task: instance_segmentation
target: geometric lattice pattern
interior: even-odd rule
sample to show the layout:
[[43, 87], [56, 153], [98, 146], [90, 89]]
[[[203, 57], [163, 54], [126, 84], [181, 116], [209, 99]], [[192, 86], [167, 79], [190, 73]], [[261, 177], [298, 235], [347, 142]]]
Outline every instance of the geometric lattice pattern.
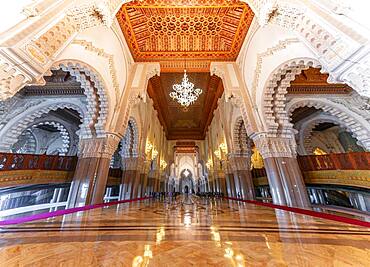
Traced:
[[176, 6], [171, 3], [177, 1], [162, 1], [161, 3], [151, 4], [152, 1], [136, 1], [123, 5], [117, 15], [119, 23], [129, 45], [133, 56], [136, 61], [153, 61], [174, 59], [178, 59], [189, 57], [200, 60], [235, 60], [239, 53], [241, 47], [254, 15], [252, 11], [247, 4], [236, 1], [191, 1], [193, 5]]

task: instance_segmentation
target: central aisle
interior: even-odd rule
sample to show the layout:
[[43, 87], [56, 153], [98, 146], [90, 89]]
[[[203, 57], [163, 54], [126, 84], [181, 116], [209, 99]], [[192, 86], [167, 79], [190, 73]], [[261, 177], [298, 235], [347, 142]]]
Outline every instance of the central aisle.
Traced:
[[150, 200], [81, 212], [47, 220], [1, 228], [0, 241], [0, 266], [95, 266], [253, 266], [329, 266], [331, 262], [336, 266], [350, 265], [355, 266], [366, 266], [369, 253], [370, 232], [368, 229], [267, 208], [243, 203], [204, 199], [197, 197], [179, 196], [176, 201], [162, 200], [158, 201]]

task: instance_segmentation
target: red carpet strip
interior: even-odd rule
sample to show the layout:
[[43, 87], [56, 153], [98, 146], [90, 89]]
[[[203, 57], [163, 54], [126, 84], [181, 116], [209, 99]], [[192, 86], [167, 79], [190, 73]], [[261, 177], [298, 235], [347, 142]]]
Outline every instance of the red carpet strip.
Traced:
[[36, 220], [45, 219], [53, 217], [60, 216], [64, 215], [81, 211], [85, 211], [98, 208], [115, 205], [123, 203], [127, 203], [137, 201], [139, 201], [151, 198], [152, 197], [145, 197], [143, 198], [139, 198], [128, 200], [117, 201], [105, 203], [96, 204], [73, 208], [61, 210], [59, 210], [51, 212], [42, 213], [28, 216], [0, 221], [0, 226], [3, 225], [11, 225], [23, 223], [32, 221]]
[[267, 207], [293, 212], [295, 213], [307, 215], [319, 218], [326, 219], [339, 222], [350, 224], [358, 226], [361, 226], [370, 228], [370, 223], [365, 221], [360, 220], [341, 216], [337, 215], [320, 212], [304, 209], [292, 207], [277, 205], [276, 204], [260, 202], [251, 200], [247, 200], [229, 197], [223, 197], [226, 199], [244, 202]]

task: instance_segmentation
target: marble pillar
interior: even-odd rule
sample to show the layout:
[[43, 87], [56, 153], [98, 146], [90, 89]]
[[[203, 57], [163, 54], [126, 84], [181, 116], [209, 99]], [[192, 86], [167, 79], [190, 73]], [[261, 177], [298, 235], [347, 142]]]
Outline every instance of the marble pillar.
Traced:
[[70, 190], [67, 207], [69, 208], [82, 206], [92, 204], [102, 203], [103, 202], [111, 158], [122, 136], [110, 133], [101, 138], [80, 139], [78, 160]]
[[141, 175], [143, 167], [144, 159], [141, 157], [123, 157], [122, 160], [123, 175], [122, 176], [120, 188], [120, 200], [127, 199], [131, 199], [136, 198], [141, 196], [142, 188], [143, 187], [141, 179]]
[[239, 178], [240, 184], [240, 193], [242, 198], [245, 199], [250, 200], [254, 200], [255, 198], [255, 190], [251, 173], [252, 172], [248, 169], [249, 170], [235, 170], [237, 171], [233, 174], [235, 175]]
[[236, 191], [235, 193], [235, 197], [239, 197], [238, 193], [240, 193], [240, 197], [244, 199], [253, 200], [255, 199], [255, 191], [252, 177], [250, 169], [251, 160], [250, 159], [250, 155], [248, 154], [242, 156], [230, 154], [228, 158], [228, 166], [229, 172], [233, 174], [234, 182], [237, 181], [238, 186], [239, 187], [235, 186]]
[[296, 156], [296, 144], [293, 137], [271, 137], [264, 133], [256, 134], [252, 138], [257, 148], [263, 157], [266, 171], [274, 204], [290, 206], [294, 207], [307, 208], [311, 206], [301, 170], [300, 170]]

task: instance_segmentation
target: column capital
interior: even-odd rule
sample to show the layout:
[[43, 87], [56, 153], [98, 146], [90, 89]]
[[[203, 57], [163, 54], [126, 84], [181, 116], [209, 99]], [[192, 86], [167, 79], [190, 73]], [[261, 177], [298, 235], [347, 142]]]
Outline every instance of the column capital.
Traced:
[[233, 154], [229, 154], [228, 157], [228, 169], [232, 172], [234, 172], [240, 170], [250, 170], [250, 166], [251, 160], [250, 155], [248, 156], [242, 156]]
[[81, 139], [79, 143], [79, 157], [84, 158], [106, 158], [110, 159], [114, 153], [122, 137], [122, 136], [118, 135], [114, 133], [107, 133], [105, 137], [95, 138]]
[[281, 157], [296, 158], [297, 153], [296, 152], [296, 148], [297, 146], [294, 137], [270, 137], [267, 133], [261, 132], [263, 133], [256, 133], [250, 136], [254, 142], [258, 150], [261, 154], [264, 159], [272, 157]]
[[124, 171], [125, 170], [135, 170], [140, 171], [144, 168], [145, 160], [143, 157], [137, 156], [139, 157], [126, 157], [122, 159], [122, 163]]

